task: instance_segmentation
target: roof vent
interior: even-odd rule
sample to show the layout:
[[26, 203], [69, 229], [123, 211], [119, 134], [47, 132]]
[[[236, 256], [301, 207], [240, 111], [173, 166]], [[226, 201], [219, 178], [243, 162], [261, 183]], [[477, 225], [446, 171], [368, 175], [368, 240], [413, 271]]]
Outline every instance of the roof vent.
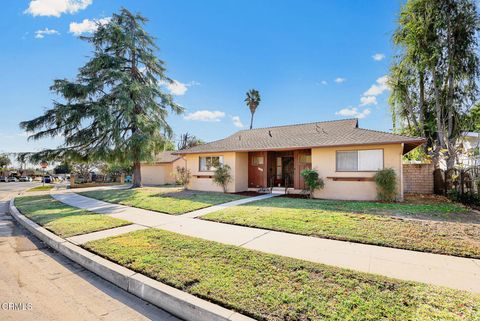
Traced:
[[268, 133], [270, 137], [273, 137], [271, 131], [269, 129]]

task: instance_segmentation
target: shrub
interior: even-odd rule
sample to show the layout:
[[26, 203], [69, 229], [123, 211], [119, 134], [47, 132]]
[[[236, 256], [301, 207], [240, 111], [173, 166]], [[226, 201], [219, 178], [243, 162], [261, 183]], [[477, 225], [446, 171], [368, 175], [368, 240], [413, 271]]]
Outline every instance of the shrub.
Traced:
[[397, 184], [396, 175], [395, 171], [391, 168], [387, 168], [377, 172], [374, 177], [377, 189], [377, 195], [380, 200], [385, 201], [394, 201], [396, 196], [396, 192]]
[[182, 185], [184, 189], [187, 189], [190, 181], [191, 175], [190, 170], [184, 167], [177, 166], [176, 170], [177, 172], [176, 176], [176, 180], [177, 184]]
[[228, 188], [228, 184], [232, 181], [232, 177], [230, 173], [231, 167], [228, 165], [223, 165], [219, 164], [221, 165], [217, 165], [217, 169], [215, 170], [213, 178], [213, 182], [221, 186], [224, 192], [225, 193], [226, 193]]
[[304, 169], [301, 173], [302, 176], [308, 189], [310, 199], [311, 198], [313, 198], [313, 194], [315, 190], [324, 188], [324, 182], [320, 177], [319, 179], [319, 174], [316, 170], [312, 169]]
[[468, 193], [468, 192], [463, 194], [459, 191], [454, 189], [447, 191], [447, 194], [448, 198], [454, 201], [463, 203], [464, 204], [471, 206], [476, 207], [480, 206], [480, 194], [478, 193]]

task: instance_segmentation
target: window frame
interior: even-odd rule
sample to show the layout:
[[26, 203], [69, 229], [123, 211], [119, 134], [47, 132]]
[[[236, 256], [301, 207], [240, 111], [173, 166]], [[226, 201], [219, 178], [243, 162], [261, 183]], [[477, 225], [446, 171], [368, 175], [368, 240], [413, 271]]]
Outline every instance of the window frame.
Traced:
[[[202, 162], [201, 159], [204, 158], [205, 158], [205, 165], [208, 166], [207, 163], [207, 159], [209, 158], [213, 159], [214, 158], [218, 158], [219, 160], [219, 164], [223, 165], [224, 163], [224, 159], [223, 155], [212, 155], [210, 156], [199, 156], [198, 161], [198, 171], [201, 172], [214, 172], [216, 169], [207, 168], [206, 170], [202, 170], [201, 166]], [[213, 160], [209, 161], [212, 162], [212, 161]], [[210, 167], [212, 166], [211, 164]]]
[[[265, 160], [263, 154], [262, 156], [252, 156], [251, 159], [251, 166], [263, 166], [265, 162]], [[260, 162], [255, 162], [255, 160], [257, 160], [260, 159], [262, 160], [260, 164]]]
[[[350, 172], [354, 173], [359, 172], [363, 172], [367, 173], [370, 172], [375, 173], [385, 168], [385, 155], [384, 148], [371, 148], [367, 149], [362, 149], [342, 150], [336, 150], [335, 157], [335, 172]], [[375, 151], [377, 150], [381, 150], [382, 152], [382, 165], [381, 169], [375, 170], [359, 170], [358, 167], [358, 152], [361, 151]], [[357, 170], [339, 170], [338, 167], [338, 153], [340, 152], [357, 152]]]

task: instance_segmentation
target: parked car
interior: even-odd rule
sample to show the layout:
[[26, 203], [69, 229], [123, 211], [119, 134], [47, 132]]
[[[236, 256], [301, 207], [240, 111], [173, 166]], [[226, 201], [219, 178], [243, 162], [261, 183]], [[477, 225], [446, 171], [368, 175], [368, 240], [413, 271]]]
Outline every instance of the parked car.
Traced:
[[21, 176], [19, 179], [20, 182], [32, 182], [33, 179], [31, 177], [27, 176]]
[[16, 177], [12, 176], [10, 177], [8, 177], [8, 182], [18, 182], [18, 179]]
[[5, 176], [0, 176], [0, 182], [8, 182], [8, 178]]
[[47, 183], [52, 183], [53, 180], [51, 176], [44, 176], [42, 180], [42, 182]]

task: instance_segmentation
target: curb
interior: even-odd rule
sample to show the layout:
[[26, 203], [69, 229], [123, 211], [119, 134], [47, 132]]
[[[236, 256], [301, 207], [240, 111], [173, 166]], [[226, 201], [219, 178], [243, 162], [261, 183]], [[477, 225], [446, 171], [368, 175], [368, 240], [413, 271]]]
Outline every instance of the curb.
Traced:
[[167, 285], [117, 264], [107, 260], [80, 247], [52, 233], [24, 216], [18, 210], [14, 205], [14, 198], [11, 198], [9, 206], [9, 211], [12, 217], [27, 230], [58, 252], [92, 272], [130, 293], [184, 320], [191, 321], [250, 321], [255, 320], [237, 312], [232, 311]]

